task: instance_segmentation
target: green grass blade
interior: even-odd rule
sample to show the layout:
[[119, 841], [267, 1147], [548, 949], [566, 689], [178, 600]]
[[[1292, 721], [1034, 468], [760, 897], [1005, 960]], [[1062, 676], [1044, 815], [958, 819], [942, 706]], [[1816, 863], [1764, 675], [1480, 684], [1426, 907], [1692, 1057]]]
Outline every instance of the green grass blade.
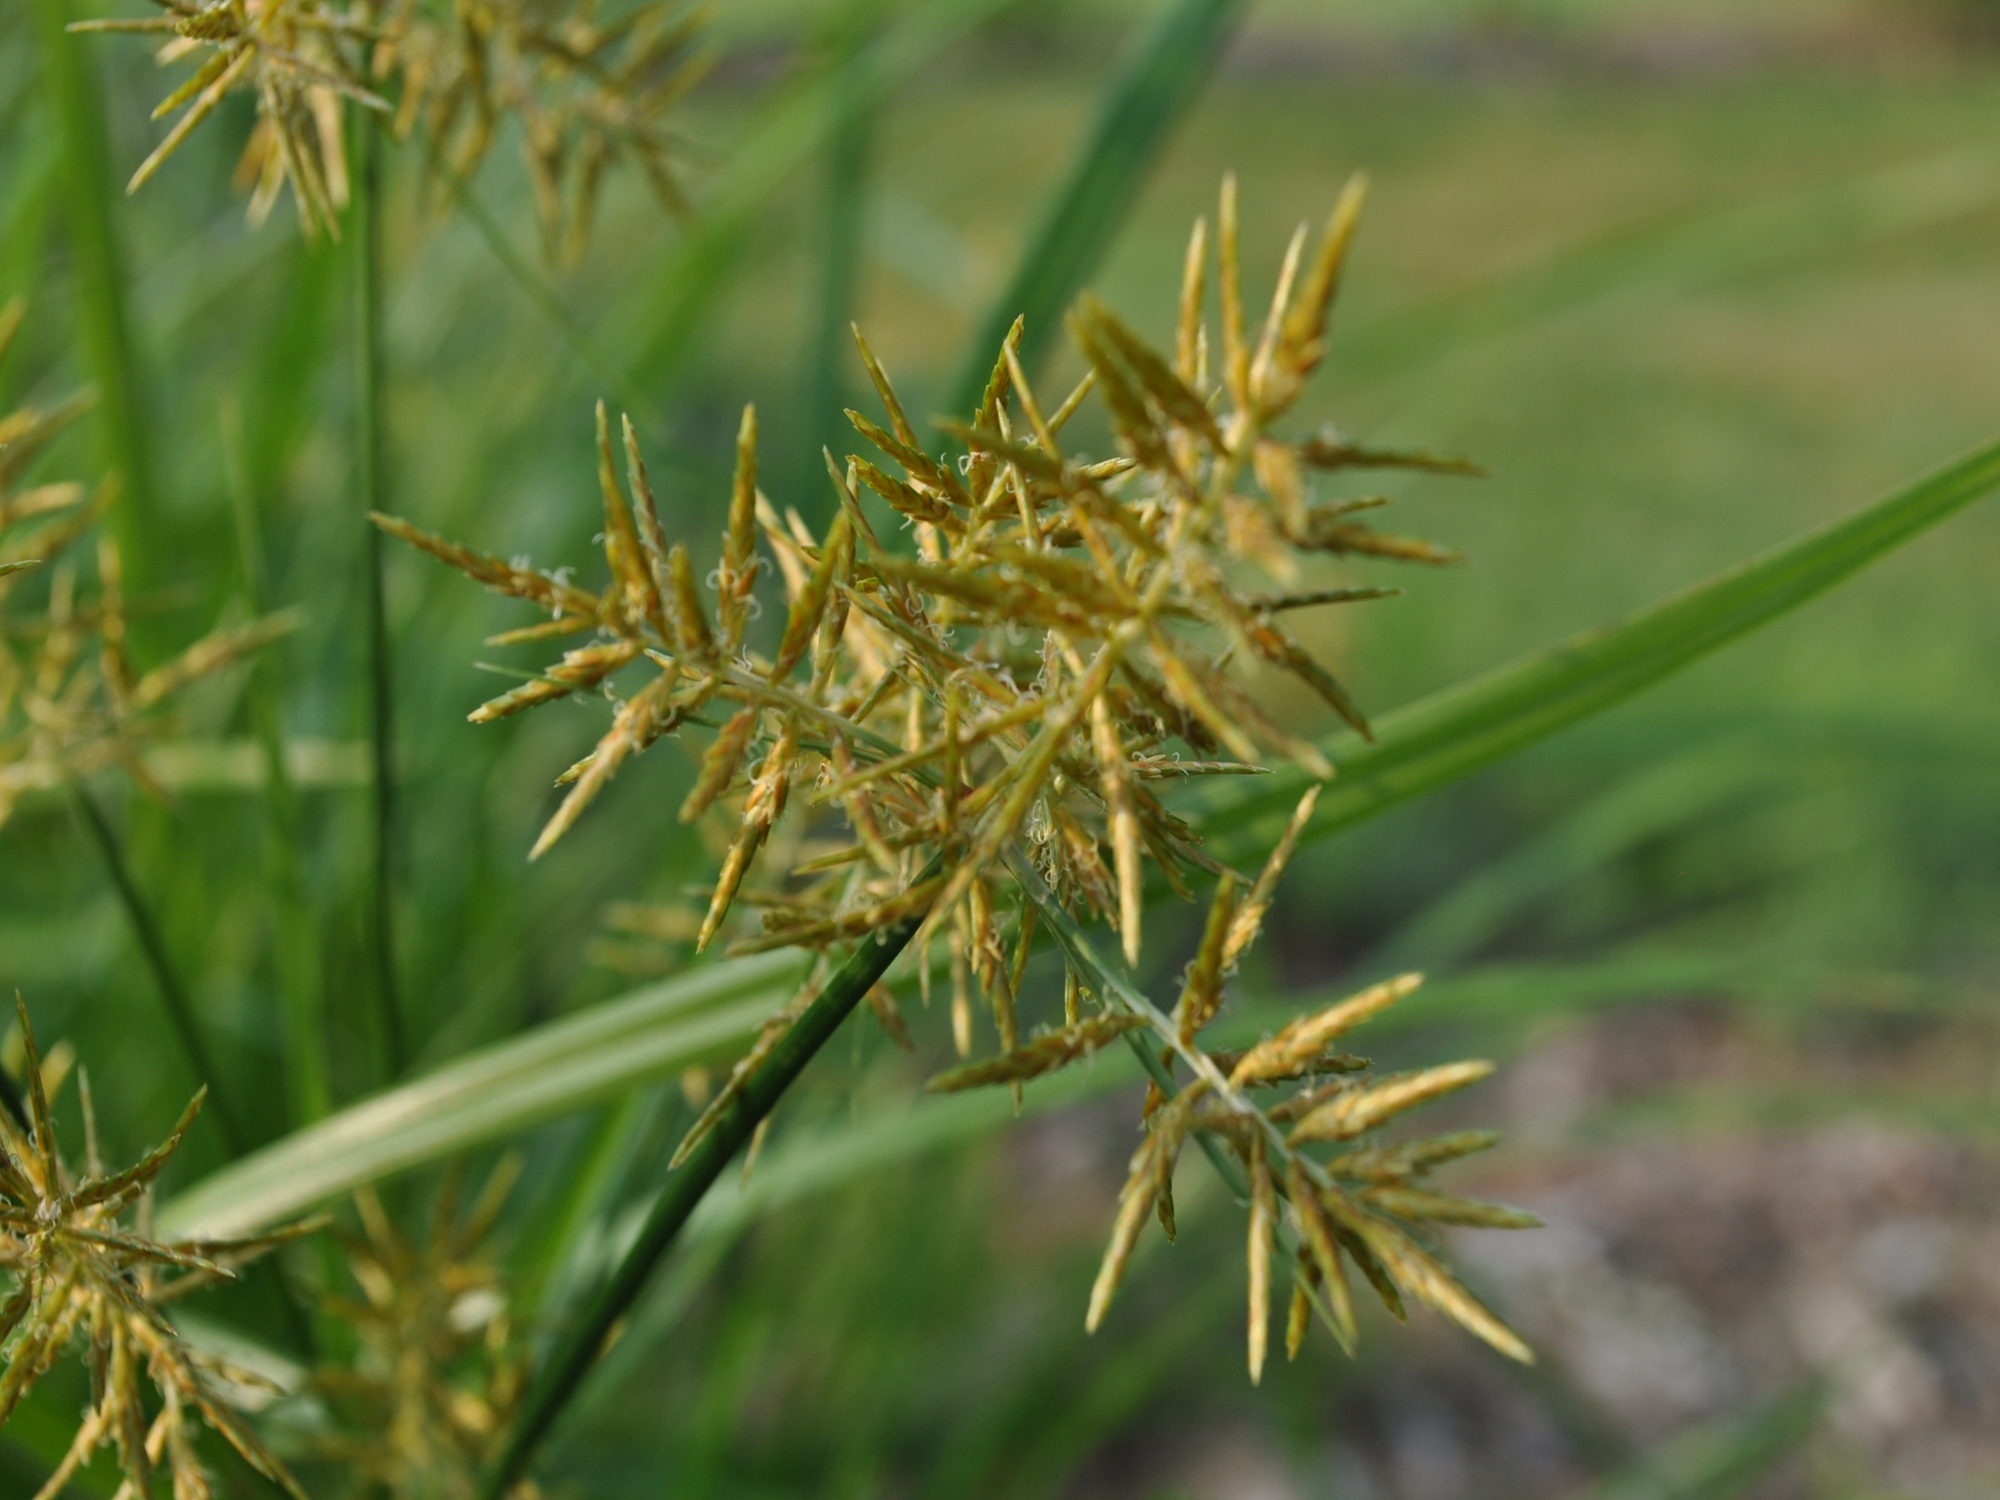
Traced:
[[500, 1139], [738, 1048], [795, 989], [804, 964], [797, 954], [779, 953], [709, 967], [532, 1030], [357, 1104], [215, 1173], [164, 1206], [157, 1217], [161, 1233], [179, 1237], [224, 1237], [255, 1232], [370, 1181]]
[[1811, 1379], [1775, 1400], [1744, 1415], [1720, 1418], [1663, 1444], [1626, 1471], [1584, 1491], [1580, 1500], [1730, 1500], [1746, 1492], [1763, 1474], [1812, 1435], [1823, 1416], [1828, 1394], [1823, 1380]]
[[[32, 118], [15, 129], [15, 139], [10, 142], [9, 180], [0, 191], [0, 290], [0, 296], [21, 296], [32, 305], [50, 268], [46, 245], [62, 187], [56, 132], [46, 127], [40, 118]], [[0, 409], [12, 409], [24, 373], [15, 365], [0, 370]]]
[[977, 327], [964, 359], [944, 392], [943, 410], [962, 413], [976, 407], [998, 349], [1017, 315], [1026, 318], [1019, 354], [1030, 373], [1056, 337], [1064, 311], [1098, 265], [1174, 127], [1196, 101], [1242, 7], [1241, 0], [1171, 0], [1140, 39], [1104, 97], [1090, 137], [1057, 190], [1008, 283]]
[[604, 324], [640, 331], [623, 358], [614, 353], [611, 366], [650, 380], [673, 368], [687, 351], [729, 270], [756, 211], [796, 172], [820, 153], [842, 124], [914, 75], [941, 51], [999, 9], [1004, 0], [925, 0], [841, 65], [777, 102], [731, 149], [727, 167], [714, 189], [700, 202], [698, 223], [670, 249], [633, 308]]
[[1442, 357], [1627, 296], [1666, 297], [1719, 283], [1824, 262], [1828, 255], [1921, 232], [1984, 210], [2000, 193], [2000, 151], [1981, 147], [1959, 150], [1738, 208], [1682, 221], [1585, 247], [1492, 285], [1356, 321], [1341, 338], [1342, 360], [1378, 378], [1424, 367]]
[[[407, 1052], [399, 993], [394, 935], [394, 886], [397, 810], [392, 653], [385, 594], [385, 540], [380, 529], [364, 521], [368, 625], [368, 695], [373, 756], [371, 795], [374, 835], [370, 932], [374, 972], [372, 1027], [379, 1078], [389, 1082], [403, 1073]], [[355, 110], [352, 153], [354, 182], [349, 218], [354, 293], [355, 463], [358, 517], [390, 508], [385, 488], [385, 428], [381, 214], [381, 129], [368, 110]]]
[[[261, 755], [263, 774], [263, 856], [268, 879], [273, 955], [281, 998], [286, 1082], [292, 1126], [308, 1125], [330, 1113], [333, 1102], [318, 934], [306, 894], [299, 801], [286, 761], [278, 666], [267, 651], [252, 662], [246, 690], [247, 707]], [[236, 532], [240, 586], [250, 617], [267, 614], [269, 602], [261, 519], [251, 476], [240, 408], [226, 403], [222, 411], [222, 449]]]
[[85, 54], [86, 39], [65, 33], [71, 17], [66, 0], [34, 0], [45, 82], [60, 133], [65, 222], [77, 277], [76, 313], [93, 381], [97, 387], [105, 463], [122, 477], [124, 498], [115, 519], [128, 578], [135, 587], [160, 581], [148, 568], [147, 542], [155, 504], [140, 381], [132, 338], [114, 208], [123, 199], [114, 179], [106, 131], [103, 93], [91, 58]]
[[[1324, 745], [1339, 774], [1322, 795], [1309, 833], [1320, 838], [1445, 786], [1614, 705], [1815, 597], [2000, 486], [2000, 441], [1994, 441], [1854, 514], [1612, 624], [1595, 628], [1387, 715], [1379, 723], [1373, 745], [1343, 733]], [[1224, 860], [1252, 860], [1270, 846], [1305, 785], [1304, 773], [1289, 769], [1205, 799], [1196, 816], [1213, 829], [1212, 850]]]
[[1500, 935], [1526, 911], [1567, 884], [1604, 867], [1646, 841], [1686, 825], [1764, 787], [1779, 774], [1775, 765], [1742, 742], [1726, 741], [1646, 766], [1502, 857], [1485, 864], [1389, 934], [1357, 964], [1360, 972], [1389, 974], [1418, 968], [1432, 973], [1455, 965]]
[[567, 1168], [565, 1185], [537, 1215], [526, 1247], [515, 1256], [513, 1307], [521, 1318], [546, 1325], [558, 1317], [569, 1294], [588, 1279], [577, 1274], [586, 1246], [598, 1237], [615, 1206], [637, 1142], [659, 1106], [658, 1090], [634, 1089], [607, 1109], [596, 1123], [584, 1148]]

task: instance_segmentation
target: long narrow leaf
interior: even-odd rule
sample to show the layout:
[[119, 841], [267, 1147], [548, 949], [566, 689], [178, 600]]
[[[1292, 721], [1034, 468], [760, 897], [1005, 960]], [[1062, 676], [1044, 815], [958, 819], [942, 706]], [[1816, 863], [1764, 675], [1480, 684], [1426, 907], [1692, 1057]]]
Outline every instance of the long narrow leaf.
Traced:
[[[368, 645], [368, 694], [373, 773], [370, 792], [373, 837], [369, 934], [374, 969], [369, 1016], [378, 1082], [393, 1082], [404, 1071], [406, 1050], [394, 934], [395, 870], [399, 820], [395, 762], [393, 650], [387, 616], [384, 537], [379, 527], [364, 524]], [[351, 129], [356, 186], [349, 211], [353, 283], [354, 468], [356, 517], [364, 517], [391, 508], [386, 489], [386, 414], [381, 200], [381, 130], [367, 110], [355, 110]]]
[[1564, 885], [1599, 870], [1646, 841], [1685, 826], [1767, 788], [1781, 775], [1780, 765], [1741, 739], [1727, 739], [1645, 766], [1504, 856], [1476, 869], [1377, 944], [1358, 964], [1364, 972], [1390, 974], [1418, 968], [1430, 973], [1456, 965]]
[[755, 129], [733, 146], [725, 173], [700, 205], [699, 222], [666, 255], [627, 315], [603, 323], [635, 330], [633, 342], [609, 351], [611, 367], [643, 380], [656, 379], [686, 352], [730, 267], [754, 214], [790, 176], [812, 159], [855, 111], [871, 106], [1000, 7], [1002, 0], [926, 0], [846, 62], [779, 103]]
[[1912, 234], [1977, 213], [2000, 197], [2000, 151], [1979, 145], [1732, 209], [1593, 244], [1492, 284], [1353, 322], [1341, 339], [1343, 364], [1377, 378], [1424, 368], [1436, 359], [1621, 298], [1665, 296], [1825, 261], [1830, 255]]
[[1585, 1491], [1582, 1500], [1728, 1500], [1749, 1490], [1771, 1467], [1811, 1436], [1824, 1415], [1828, 1393], [1824, 1379], [1814, 1378], [1762, 1406], [1706, 1423], [1661, 1445], [1630, 1468]]
[[991, 370], [995, 353], [1018, 315], [1026, 320], [1018, 354], [1030, 371], [1056, 338], [1062, 313], [1096, 268], [1172, 131], [1198, 97], [1242, 7], [1241, 0], [1172, 0], [1140, 39], [1103, 101], [1090, 137], [1055, 194], [1008, 283], [983, 318], [947, 391], [943, 409], [960, 413], [974, 408]]
[[505, 1137], [738, 1046], [792, 993], [803, 966], [797, 955], [779, 953], [713, 966], [533, 1030], [367, 1100], [246, 1157], [166, 1204], [156, 1222], [168, 1237], [223, 1237], [253, 1232], [366, 1182]]
[[[1382, 718], [1373, 745], [1343, 733], [1324, 746], [1339, 775], [1320, 798], [1307, 837], [1323, 837], [1458, 780], [1625, 699], [1809, 600], [2000, 486], [2000, 441], [1995, 441], [1848, 517], [1610, 625], [1589, 630]], [[1211, 847], [1222, 859], [1251, 859], [1275, 840], [1303, 788], [1304, 773], [1289, 769], [1206, 799], [1197, 816], [1216, 832]]]
[[34, 0], [42, 57], [42, 75], [59, 127], [66, 226], [76, 283], [75, 307], [93, 382], [97, 386], [104, 458], [122, 477], [123, 497], [114, 518], [130, 585], [155, 582], [146, 548], [148, 522], [153, 512], [152, 478], [142, 400], [114, 210], [120, 198], [111, 164], [101, 83], [81, 38], [65, 33], [71, 14], [65, 0]]

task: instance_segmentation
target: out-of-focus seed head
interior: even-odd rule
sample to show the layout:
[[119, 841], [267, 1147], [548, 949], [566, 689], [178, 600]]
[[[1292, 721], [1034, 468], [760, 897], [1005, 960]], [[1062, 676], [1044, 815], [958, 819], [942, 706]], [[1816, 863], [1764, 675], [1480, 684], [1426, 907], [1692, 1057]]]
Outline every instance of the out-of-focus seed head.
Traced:
[[154, 110], [154, 119], [181, 114], [132, 177], [129, 190], [140, 188], [232, 91], [254, 93], [257, 119], [236, 169], [236, 184], [250, 194], [249, 218], [261, 224], [288, 183], [306, 232], [335, 235], [351, 192], [344, 114], [351, 105], [379, 113], [400, 140], [421, 132], [429, 166], [450, 190], [476, 173], [506, 116], [515, 116], [548, 250], [556, 258], [574, 262], [585, 245], [605, 170], [622, 158], [636, 164], [672, 213], [686, 214], [676, 140], [662, 118], [705, 74], [709, 60], [698, 44], [705, 17], [661, 0], [649, 0], [601, 21], [591, 0], [557, 6], [542, 0], [395, 0], [385, 8], [365, 0], [162, 0], [166, 15], [78, 22], [71, 30], [159, 34], [162, 65], [193, 61], [193, 70]]
[[[1431, 1193], [1412, 1181], [1451, 1151], [1360, 1146], [1359, 1138], [1486, 1071], [1470, 1063], [1370, 1083], [1367, 1060], [1329, 1049], [1345, 1033], [1416, 987], [1410, 975], [1298, 1020], [1246, 1049], [1212, 1052], [1203, 1041], [1315, 808], [1309, 789], [1267, 864], [1253, 877], [1221, 866], [1169, 801], [1189, 781], [1263, 773], [1274, 756], [1329, 777], [1325, 752], [1277, 720], [1240, 679], [1249, 661], [1294, 676], [1360, 735], [1370, 728], [1348, 691], [1283, 624], [1288, 613], [1383, 598], [1384, 588], [1314, 585], [1304, 576], [1318, 554], [1438, 564], [1455, 554], [1365, 524], [1377, 497], [1319, 493], [1324, 475], [1369, 467], [1465, 472], [1458, 461], [1362, 446], [1329, 432], [1289, 438], [1284, 421], [1324, 354], [1330, 304], [1360, 211], [1359, 185], [1345, 193], [1317, 247], [1302, 227], [1256, 331], [1242, 309], [1233, 180], [1218, 213], [1219, 373], [1209, 372], [1207, 230], [1191, 242], [1173, 357], [1157, 353], [1110, 309], [1086, 297], [1068, 321], [1089, 375], [1053, 407], [1035, 394], [1010, 330], [972, 419], [936, 422], [958, 451], [930, 452], [866, 339], [856, 338], [886, 424], [848, 413], [872, 453], [827, 458], [837, 517], [823, 538], [758, 493], [754, 415], [746, 411], [710, 606], [684, 545], [667, 546], [628, 426], [629, 499], [601, 439], [609, 584], [595, 595], [389, 520], [381, 524], [484, 583], [599, 635], [474, 715], [483, 720], [588, 689], [613, 698], [613, 722], [534, 849], [541, 854], [645, 743], [699, 721], [713, 729], [681, 817], [719, 821], [727, 846], [694, 946], [734, 931], [733, 952], [800, 946], [822, 955], [810, 979], [766, 1027], [685, 1139], [682, 1157], [722, 1115], [820, 987], [833, 953], [915, 919], [918, 978], [928, 987], [932, 938], [945, 939], [957, 1051], [973, 1050], [975, 985], [988, 1002], [1001, 1052], [933, 1078], [936, 1091], [1024, 1082], [1084, 1060], [1115, 1038], [1160, 1051], [1154, 1089], [1086, 1323], [1103, 1319], [1149, 1218], [1174, 1233], [1173, 1176], [1185, 1141], [1198, 1135], [1234, 1156], [1248, 1183], [1252, 1378], [1264, 1366], [1269, 1262], [1281, 1235], [1300, 1249], [1297, 1291], [1351, 1347], [1355, 1326], [1343, 1268], [1350, 1261], [1396, 1309], [1406, 1291], [1516, 1356], [1527, 1351], [1401, 1227], [1425, 1223], [1518, 1224], [1521, 1215]], [[1202, 938], [1171, 1016], [1130, 999], [1067, 937], [1064, 1025], [1022, 1037], [1021, 989], [1036, 916], [1061, 924], [1101, 917], [1138, 960], [1145, 869], [1179, 894], [1217, 882]], [[787, 609], [766, 635], [748, 628], [758, 537], [777, 562]], [[1092, 396], [1107, 420], [1118, 454], [1093, 462], [1065, 448], [1065, 427]], [[906, 548], [877, 533], [861, 501], [876, 496], [912, 535]], [[1287, 1347], [1304, 1332], [1295, 1304]]]
[[[0, 825], [7, 821], [20, 798], [110, 771], [121, 773], [149, 792], [156, 790], [144, 753], [173, 732], [175, 700], [198, 681], [223, 671], [298, 626], [297, 613], [285, 612], [218, 629], [148, 669], [135, 664], [128, 645], [128, 605], [119, 550], [109, 536], [98, 535], [93, 555], [80, 562], [75, 555], [118, 497], [115, 479], [91, 489], [72, 481], [23, 483], [48, 444], [92, 404], [85, 392], [44, 410], [27, 406], [0, 419]], [[18, 301], [0, 310], [0, 359], [22, 322], [23, 308]]]

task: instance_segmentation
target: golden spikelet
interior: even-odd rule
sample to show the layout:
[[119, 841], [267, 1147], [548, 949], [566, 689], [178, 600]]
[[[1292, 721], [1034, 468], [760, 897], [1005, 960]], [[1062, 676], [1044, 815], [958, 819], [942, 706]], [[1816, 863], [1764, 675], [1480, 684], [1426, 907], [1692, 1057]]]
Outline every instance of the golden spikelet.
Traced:
[[72, 31], [140, 33], [164, 37], [160, 61], [194, 60], [194, 70], [154, 109], [153, 118], [181, 113], [129, 181], [137, 192], [233, 91], [255, 95], [257, 117], [234, 177], [250, 193], [249, 218], [260, 225], [288, 184], [307, 232], [337, 235], [350, 195], [344, 112], [351, 104], [377, 113], [400, 140], [422, 131], [427, 166], [456, 184], [476, 173], [506, 115], [521, 121], [523, 152], [551, 256], [574, 262], [587, 240], [604, 171], [621, 157], [636, 163], [670, 212], [686, 214], [676, 143], [662, 118], [705, 74], [709, 60], [698, 44], [704, 16], [651, 0], [601, 22], [588, 2], [558, 9], [542, 0], [397, 0], [386, 8], [356, 0], [241, 0], [220, 4], [161, 0], [165, 14], [136, 19], [92, 19], [71, 24]]
[[[56, 1495], [106, 1443], [115, 1447], [128, 1492], [151, 1494], [154, 1466], [164, 1459], [176, 1496], [209, 1495], [212, 1486], [189, 1439], [188, 1418], [195, 1415], [227, 1441], [253, 1469], [297, 1500], [306, 1500], [295, 1479], [218, 1393], [215, 1378], [253, 1388], [265, 1384], [258, 1376], [189, 1349], [163, 1310], [164, 1303], [234, 1275], [234, 1268], [321, 1226], [316, 1220], [252, 1238], [161, 1242], [146, 1229], [149, 1189], [192, 1125], [205, 1093], [197, 1093], [166, 1140], [132, 1167], [108, 1173], [95, 1158], [97, 1133], [86, 1082], [82, 1090], [87, 1148], [81, 1175], [62, 1156], [55, 1137], [43, 1064], [25, 1004], [17, 993], [16, 1008], [26, 1052], [28, 1108], [25, 1122], [0, 1112], [0, 1263], [16, 1284], [0, 1315], [6, 1367], [0, 1374], [0, 1422], [4, 1422], [64, 1349], [82, 1344], [86, 1365], [98, 1374], [82, 1421], [43, 1493]], [[158, 1394], [158, 1412], [148, 1409], [146, 1383]]]
[[1252, 1384], [1260, 1383], [1266, 1357], [1270, 1309], [1269, 1272], [1275, 1217], [1275, 1192], [1267, 1164], [1267, 1150], [1262, 1134], [1252, 1136], [1248, 1166], [1251, 1190], [1247, 1251], [1248, 1265], [1248, 1303], [1247, 1364]]

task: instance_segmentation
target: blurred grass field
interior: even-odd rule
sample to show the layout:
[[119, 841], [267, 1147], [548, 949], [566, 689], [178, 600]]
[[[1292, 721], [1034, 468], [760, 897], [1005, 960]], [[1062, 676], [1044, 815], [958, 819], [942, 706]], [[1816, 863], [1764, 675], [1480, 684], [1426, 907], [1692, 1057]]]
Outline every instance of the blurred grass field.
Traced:
[[[2000, 1286], [1977, 1264], [1996, 1243], [1992, 999], [2000, 969], [2000, 510], [1975, 508], [1826, 599], [1596, 723], [1309, 853], [1288, 878], [1264, 991], [1314, 991], [1407, 964], [1446, 980], [1409, 1025], [1512, 1060], [1497, 1094], [1517, 1139], [1488, 1167], [1490, 1189], [1543, 1211], [1572, 1261], [1472, 1263], [1551, 1357], [1519, 1379], [1425, 1324], [1368, 1327], [1358, 1366], [1319, 1348], [1253, 1392], [1240, 1377], [1240, 1249], [1188, 1184], [1182, 1237], [1094, 1341], [1081, 1337], [1083, 1295], [1129, 1140], [1089, 1101], [870, 1169], [690, 1249], [634, 1325], [645, 1331], [558, 1456], [578, 1494], [1338, 1496], [1351, 1500], [1564, 1495], [1972, 1496], [2000, 1482]], [[1252, 288], [1266, 289], [1293, 221], [1321, 215], [1352, 170], [1374, 187], [1308, 417], [1366, 437], [1476, 456], [1493, 477], [1399, 483], [1398, 519], [1470, 554], [1313, 640], [1381, 711], [1641, 604], [1843, 512], [1993, 434], [2000, 405], [2000, 56], [1966, 42], [1969, 7], [1291, 4], [1260, 9], [1156, 170], [1093, 285], [1148, 334], [1167, 328], [1186, 226], [1231, 167], [1242, 177]], [[814, 351], [827, 276], [825, 184], [815, 158], [727, 240], [691, 338], [662, 349], [658, 274], [683, 234], [629, 181], [610, 195], [589, 261], [554, 281], [592, 353], [527, 301], [472, 225], [417, 203], [413, 172], [395, 173], [390, 248], [391, 509], [483, 548], [586, 563], [596, 525], [590, 402], [628, 395], [681, 531], [716, 525], [739, 405], [758, 402], [774, 500], [822, 508]], [[156, 469], [139, 573], [172, 596], [146, 629], [185, 639], [239, 590], [224, 411], [237, 412], [277, 601], [309, 612], [274, 658], [290, 734], [352, 747], [363, 739], [361, 537], [349, 497], [343, 265], [285, 219], [251, 232], [227, 183], [243, 111], [119, 212]], [[519, 620], [444, 570], [398, 555], [390, 574], [406, 826], [399, 914], [410, 1030], [426, 1063], [627, 989], [681, 955], [605, 929], [612, 902], [678, 900], [710, 856], [672, 817], [691, 768], [669, 752], [632, 766], [554, 855], [524, 864], [562, 766], [600, 731], [586, 710], [475, 730], [462, 715], [492, 691], [480, 638]], [[1143, 6], [1012, 8], [933, 58], [869, 117], [855, 313], [918, 411], [941, 386], [1088, 120], [1111, 53]], [[118, 1154], [157, 1134], [189, 1091], [118, 904], [63, 802], [26, 803], [0, 837], [0, 978], [88, 1058]], [[122, 810], [137, 867], [262, 1138], [283, 1129], [271, 919], [255, 797], [198, 787]], [[59, 162], [29, 25], [0, 18], [0, 296], [30, 299], [27, 348], [0, 371], [0, 399], [80, 384]], [[351, 779], [306, 789], [308, 873], [345, 1094], [364, 1088], [366, 793]], [[762, 6], [722, 21], [738, 52], [690, 115], [698, 173], [715, 174], [788, 69], [838, 30], [824, 7]], [[1839, 1359], [1780, 1316], [1845, 1286], [1915, 1397], [1798, 1394]], [[921, 1072], [868, 1033], [789, 1109], [774, 1150], [901, 1098]], [[137, 46], [97, 47], [120, 175], [141, 157], [157, 81]], [[539, 1132], [510, 1235], [528, 1238], [591, 1125], [572, 1119]], [[1719, 1241], [1697, 1254], [1642, 1226], [1647, 1182], [1670, 1183]], [[1868, 1235], [1917, 1223], [1942, 1268], [1907, 1296], [1852, 1268], [1923, 1255]], [[520, 253], [534, 259], [524, 182], [509, 159], [476, 187]], [[1842, 1207], [1756, 1217], [1810, 1171], [1861, 1184]], [[1536, 1275], [1569, 1275], [1596, 1298], [1569, 1326], [1537, 1312]], [[671, 1084], [648, 1096], [632, 1191], [682, 1108]], [[207, 738], [248, 735], [236, 684], [202, 703]], [[1693, 1370], [1677, 1387], [1619, 1374], [1620, 1360]], [[839, 396], [866, 389], [857, 361], [842, 356]], [[180, 1173], [219, 1159], [196, 1137]]]

